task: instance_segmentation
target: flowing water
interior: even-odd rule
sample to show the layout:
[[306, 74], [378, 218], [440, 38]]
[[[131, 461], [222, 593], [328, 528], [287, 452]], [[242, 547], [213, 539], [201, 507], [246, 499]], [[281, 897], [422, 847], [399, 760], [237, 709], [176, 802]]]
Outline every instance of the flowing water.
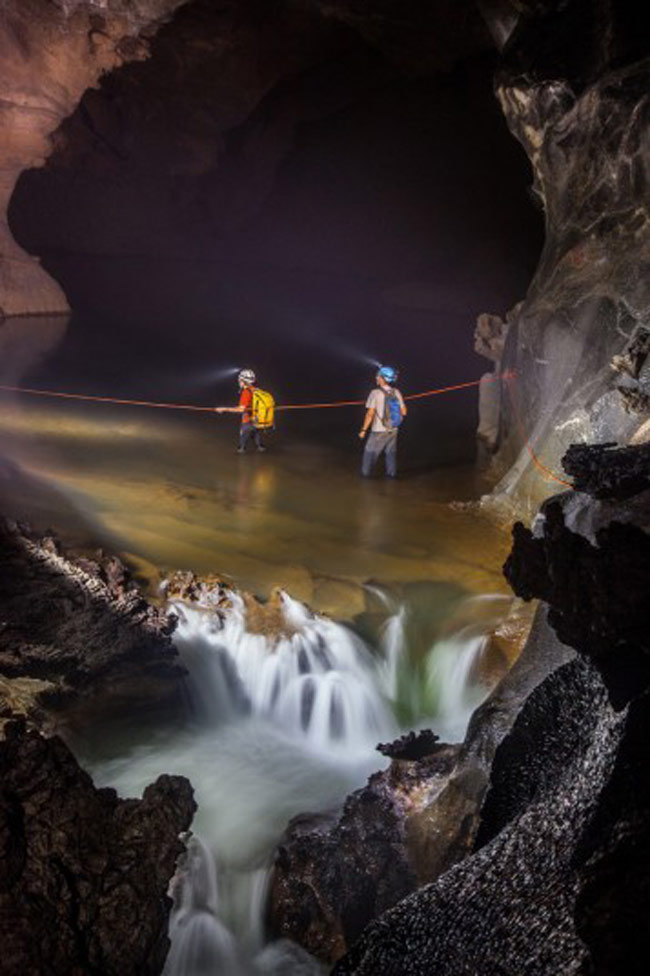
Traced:
[[[511, 605], [499, 569], [509, 545], [507, 535], [470, 509], [450, 506], [450, 500], [476, 492], [469, 470], [445, 467], [472, 426], [470, 401], [414, 409], [400, 437], [404, 480], [363, 482], [357, 477], [359, 411], [285, 415], [266, 455], [241, 457], [234, 454], [236, 424], [215, 417], [5, 395], [0, 420], [0, 510], [58, 530], [81, 547], [102, 546], [122, 554], [154, 594], [165, 571], [179, 569], [224, 575], [233, 582], [226, 616], [212, 607], [170, 603], [179, 620], [175, 639], [188, 671], [186, 721], [169, 728], [136, 715], [123, 731], [86, 730], [71, 743], [98, 783], [115, 785], [124, 795], [137, 795], [159, 772], [182, 773], [193, 782], [199, 806], [186, 863], [176, 877], [167, 976], [245, 976], [320, 972], [317, 964], [289, 942], [268, 942], [264, 921], [265, 898], [274, 849], [290, 818], [298, 814], [331, 810], [386, 762], [374, 747], [410, 728], [430, 727], [451, 741], [461, 738], [470, 713], [498, 674], [490, 660], [486, 636]], [[195, 385], [183, 374], [171, 380], [146, 359], [157, 353], [150, 340], [126, 338], [134, 322], [110, 321], [125, 343], [107, 346], [104, 332], [44, 319], [0, 324], [0, 382], [190, 402], [230, 401], [234, 394], [228, 364], [206, 366], [209, 342], [186, 329]], [[327, 372], [308, 359], [297, 381], [290, 365], [280, 377], [285, 400], [365, 393], [366, 365]], [[282, 628], [274, 634], [255, 633], [238, 590], [249, 589], [264, 600], [276, 586], [282, 587]], [[270, 363], [269, 343], [255, 338]], [[413, 367], [412, 387], [425, 385]], [[245, 356], [240, 343], [232, 358]]]
[[[170, 927], [172, 945], [165, 976], [319, 972], [318, 964], [286, 942], [267, 942], [264, 922], [265, 900], [274, 850], [289, 820], [296, 814], [335, 810], [350, 791], [363, 785], [369, 775], [387, 764], [374, 747], [413, 726], [428, 727], [453, 740], [461, 738], [472, 709], [488, 691], [489, 681], [480, 666], [487, 631], [506, 609], [507, 598], [493, 597], [477, 618], [477, 597], [466, 598], [456, 608], [456, 617], [467, 622], [448, 637], [441, 637], [423, 652], [409, 640], [408, 609], [402, 604], [392, 613], [394, 599], [379, 591], [385, 614], [372, 645], [350, 628], [314, 613], [284, 593], [281, 598], [283, 627], [273, 635], [250, 632], [245, 605], [238, 593], [229, 593], [227, 609], [172, 601], [169, 606], [179, 619], [175, 640], [187, 669], [188, 719], [181, 729], [141, 733], [137, 744], [121, 745], [110, 758], [76, 741], [78, 751], [100, 785], [113, 785], [124, 795], [139, 796], [145, 785], [161, 772], [186, 774], [195, 786], [199, 806], [186, 859], [173, 884], [174, 907]], [[400, 693], [411, 681], [421, 689], [420, 698], [408, 701], [411, 721], [400, 723]]]

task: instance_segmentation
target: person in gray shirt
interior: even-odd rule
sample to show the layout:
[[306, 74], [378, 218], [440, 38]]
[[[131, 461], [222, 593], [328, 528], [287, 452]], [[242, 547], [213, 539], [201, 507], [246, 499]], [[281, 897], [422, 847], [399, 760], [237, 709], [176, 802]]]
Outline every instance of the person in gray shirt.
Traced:
[[389, 366], [381, 366], [376, 375], [376, 388], [370, 393], [366, 402], [366, 412], [359, 436], [363, 440], [370, 428], [370, 433], [367, 438], [362, 458], [361, 475], [369, 478], [380, 455], [384, 452], [385, 462], [385, 472], [387, 477], [393, 478], [397, 475], [396, 456], [398, 429], [407, 410], [402, 394], [393, 385], [397, 379], [397, 370]]

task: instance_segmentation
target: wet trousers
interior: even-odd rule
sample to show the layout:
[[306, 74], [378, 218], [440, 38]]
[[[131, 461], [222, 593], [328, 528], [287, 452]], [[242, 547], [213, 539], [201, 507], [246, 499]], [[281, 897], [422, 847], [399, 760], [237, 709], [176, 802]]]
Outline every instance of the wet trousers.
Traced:
[[396, 477], [396, 467], [397, 429], [384, 432], [372, 432], [368, 434], [363, 454], [361, 472], [364, 477], [370, 476], [375, 465], [381, 454], [384, 452], [386, 473], [388, 477]]
[[245, 451], [251, 440], [258, 450], [263, 449], [260, 430], [251, 422], [245, 422], [240, 425], [239, 444], [239, 451]]

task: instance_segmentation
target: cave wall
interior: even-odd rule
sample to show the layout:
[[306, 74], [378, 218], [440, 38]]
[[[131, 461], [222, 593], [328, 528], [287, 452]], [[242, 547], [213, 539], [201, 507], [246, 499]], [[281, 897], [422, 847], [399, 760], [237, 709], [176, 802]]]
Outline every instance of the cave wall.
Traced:
[[[332, 972], [336, 974], [405, 976], [483, 973], [498, 976], [574, 973], [589, 976], [647, 973], [650, 958], [647, 945], [650, 796], [647, 756], [650, 675], [649, 612], [645, 596], [650, 569], [650, 505], [646, 446], [604, 452], [600, 446], [574, 451], [568, 463], [583, 491], [566, 492], [545, 502], [531, 532], [518, 523], [513, 534], [513, 550], [503, 570], [518, 596], [542, 598], [549, 625], [579, 653], [530, 689], [513, 723], [490, 756], [489, 788], [480, 807], [472, 854], [374, 920]], [[489, 702], [475, 713], [468, 737], [494, 739]], [[440, 832], [430, 842], [440, 843]]]
[[5, 0], [0, 6], [0, 102], [1, 129], [0, 144], [0, 315], [67, 312], [69, 306], [61, 289], [43, 270], [37, 258], [29, 255], [17, 245], [8, 226], [7, 209], [18, 177], [25, 168], [42, 166], [52, 149], [51, 136], [63, 119], [73, 111], [84, 91], [96, 83], [100, 76], [128, 60], [147, 57], [147, 37], [183, 0], [32, 0]]
[[[518, 148], [496, 150], [499, 164], [486, 173], [478, 159], [499, 120], [497, 108], [488, 110], [490, 63], [472, 67], [476, 55], [489, 58], [492, 44], [474, 2], [351, 2], [265, 3], [255, 0], [215, 4], [207, 0], [193, 0], [181, 6], [151, 41], [151, 58], [105, 74], [99, 86], [87, 90], [78, 107], [56, 130], [46, 168], [25, 170], [11, 201], [10, 226], [23, 248], [43, 259], [77, 308], [78, 299], [54, 255], [168, 255], [184, 260], [231, 260], [383, 277], [393, 272], [413, 289], [386, 297], [386, 305], [418, 314], [445, 312], [449, 302], [418, 282], [422, 268], [457, 282], [459, 294], [478, 280], [485, 291], [501, 272], [501, 292], [520, 288], [529, 275], [538, 245], [536, 217], [523, 221], [523, 235], [534, 240], [520, 261], [504, 260], [504, 238], [517, 232], [517, 214], [526, 209], [522, 179], [517, 200], [508, 205], [507, 188], [517, 183]], [[499, 147], [508, 146], [505, 125], [501, 127]], [[467, 177], [466, 194], [453, 189]]]
[[[650, 157], [650, 113], [647, 96], [650, 79], [650, 48], [638, 5], [626, 1], [616, 4], [575, 0], [567, 4], [538, 3], [538, 12], [522, 20], [509, 43], [495, 81], [496, 93], [511, 131], [527, 151], [534, 171], [534, 192], [545, 212], [545, 242], [539, 265], [526, 296], [510, 321], [500, 369], [517, 374], [504, 382], [498, 465], [507, 472], [495, 490], [497, 497], [529, 512], [559, 485], [533, 461], [522, 441], [527, 440], [544, 467], [561, 477], [560, 459], [571, 442], [628, 442], [650, 415], [650, 332], [650, 226], [648, 204]], [[644, 354], [633, 358], [625, 353], [632, 344], [645, 346]]]

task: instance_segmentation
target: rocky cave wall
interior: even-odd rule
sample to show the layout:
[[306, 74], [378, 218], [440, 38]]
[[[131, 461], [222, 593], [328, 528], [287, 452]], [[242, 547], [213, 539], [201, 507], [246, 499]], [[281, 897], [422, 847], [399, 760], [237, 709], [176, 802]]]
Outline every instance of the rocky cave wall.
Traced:
[[170, 944], [167, 932], [171, 901], [166, 892], [184, 848], [180, 835], [189, 829], [196, 806], [189, 781], [179, 776], [162, 776], [145, 789], [142, 799], [119, 799], [114, 789], [97, 789], [57, 732], [68, 735], [71, 728], [82, 729], [87, 742], [90, 729], [121, 716], [160, 710], [168, 717], [183, 714], [182, 681], [183, 671], [170, 636], [175, 621], [143, 599], [121, 561], [99, 552], [83, 556], [66, 553], [52, 535], [40, 538], [22, 526], [0, 520], [0, 792], [0, 913], [3, 935], [1, 970], [7, 976], [47, 973], [157, 974], [162, 970]]
[[[639, 5], [623, 0], [618, 3], [573, 1], [567, 4], [539, 3], [531, 14], [522, 17], [505, 50], [494, 86], [509, 126], [530, 157], [534, 175], [534, 192], [544, 209], [546, 237], [539, 265], [525, 299], [504, 322], [479, 321], [476, 338], [500, 370], [516, 374], [503, 381], [498, 435], [497, 469], [506, 473], [494, 492], [500, 499], [531, 513], [542, 498], [559, 489], [544, 467], [561, 478], [560, 459], [570, 443], [608, 441], [623, 443], [648, 436], [646, 423], [650, 414], [650, 215], [648, 210], [650, 169], [649, 44]], [[537, 466], [522, 443], [526, 438], [543, 467]]]
[[147, 57], [148, 39], [183, 0], [15, 0], [3, 0], [0, 4], [0, 217], [0, 315], [8, 316], [32, 313], [55, 313], [68, 311], [67, 300], [60, 287], [43, 271], [38, 260], [24, 252], [16, 243], [8, 226], [7, 209], [19, 175], [25, 168], [42, 166], [52, 149], [51, 136], [63, 119], [73, 111], [84, 91], [97, 83], [101, 75], [130, 60]]
[[[532, 269], [538, 246], [536, 214], [522, 221], [516, 201], [525, 202], [524, 179], [516, 180], [523, 156], [509, 137], [490, 93], [490, 45], [478, 13], [463, 3], [457, 19], [444, 20], [445, 4], [411, 4], [401, 16], [395, 3], [385, 3], [381, 19], [363, 5], [282, 2], [271, 6], [252, 0], [216, 5], [207, 0], [194, 0], [179, 10], [152, 42], [152, 58], [114, 72], [84, 96], [77, 111], [56, 131], [54, 151], [44, 169], [23, 174], [12, 200], [9, 220], [19, 241], [65, 282], [62, 252], [83, 255], [145, 255], [216, 264], [214, 278], [228, 278], [230, 263], [254, 270], [256, 263], [286, 273], [306, 267], [311, 273], [388, 279], [405, 285], [440, 264], [453, 279], [483, 281], [512, 275], [498, 259], [497, 220], [503, 228], [535, 237], [512, 288], [520, 289]], [[499, 167], [483, 173], [476, 160], [494, 128]], [[447, 309], [447, 296], [427, 296], [432, 311]], [[406, 292], [385, 301], [415, 303], [423, 296]], [[72, 270], [66, 287], [75, 305], [79, 304]], [[447, 74], [461, 61], [457, 76]]]
[[[644, 933], [648, 922], [650, 791], [647, 758], [650, 674], [650, 615], [645, 594], [650, 573], [650, 510], [647, 446], [604, 451], [599, 447], [574, 449], [565, 463], [584, 489], [547, 500], [531, 532], [520, 523], [515, 527], [513, 550], [504, 569], [515, 592], [526, 599], [537, 597], [546, 601], [549, 622], [559, 637], [577, 649], [577, 657], [556, 664], [542, 680], [531, 685], [510, 729], [503, 735], [503, 716], [489, 702], [475, 713], [466, 741], [499, 742], [489, 758], [489, 790], [477, 809], [470, 854], [375, 920], [334, 970], [335, 974], [402, 976], [472, 973], [600, 976], [646, 973], [650, 961]], [[512, 677], [507, 675], [497, 697], [513, 706]], [[450, 836], [439, 829], [429, 840], [444, 852]], [[297, 879], [318, 879], [318, 864], [313, 865]], [[303, 919], [311, 905], [303, 890]]]
[[[246, 221], [264, 199], [300, 125], [340, 107], [350, 97], [348, 76], [342, 86], [332, 63], [356, 63], [356, 84], [369, 90], [386, 82], [391, 70], [429, 76], [488, 48], [488, 30], [503, 53], [494, 88], [510, 129], [529, 155], [534, 173], [534, 193], [544, 211], [547, 240], [526, 299], [503, 320], [492, 317], [478, 344], [510, 378], [483, 390], [481, 432], [491, 453], [498, 446], [495, 470], [505, 474], [495, 495], [528, 511], [557, 486], [543, 468], [557, 473], [562, 452], [575, 439], [628, 441], [646, 436], [650, 399], [648, 266], [650, 254], [647, 190], [650, 152], [647, 93], [650, 65], [639, 5], [627, 0], [517, 3], [501, 0], [459, 4], [353, 0], [321, 0], [272, 8], [253, 0], [218, 7], [201, 0], [184, 5], [178, 0], [96, 3], [3, 0], [1, 37], [3, 137], [0, 204], [5, 212], [21, 170], [41, 165], [55, 146], [61, 199], [48, 213], [46, 197], [28, 218], [27, 233], [40, 246], [120, 251], [147, 247], [140, 234], [147, 224], [161, 241], [179, 233], [176, 246], [180, 253], [195, 235], [195, 214], [209, 212], [214, 236]], [[18, 248], [4, 218], [0, 225], [0, 309], [6, 314], [66, 310], [65, 296], [34, 259]], [[178, 6], [173, 32], [163, 30], [158, 51], [165, 81], [148, 108], [143, 76], [130, 69], [111, 76], [100, 94], [85, 97], [81, 110], [61, 127], [85, 91], [118, 65], [148, 56], [150, 38]], [[92, 220], [92, 198], [102, 197], [102, 185], [126, 216], [107, 230], [106, 220]], [[278, 97], [284, 81], [307, 70], [315, 75], [301, 84], [300, 99]], [[178, 203], [165, 226], [159, 195], [161, 179]], [[276, 112], [255, 118], [256, 106], [276, 87]], [[87, 181], [84, 211], [74, 218], [75, 193]], [[135, 195], [146, 202], [146, 221], [129, 204]], [[165, 159], [164, 175], [152, 177], [151, 159]], [[536, 466], [522, 442], [527, 440], [544, 467]], [[134, 132], [146, 132], [144, 141], [133, 141]], [[327, 80], [318, 71], [329, 64]]]

